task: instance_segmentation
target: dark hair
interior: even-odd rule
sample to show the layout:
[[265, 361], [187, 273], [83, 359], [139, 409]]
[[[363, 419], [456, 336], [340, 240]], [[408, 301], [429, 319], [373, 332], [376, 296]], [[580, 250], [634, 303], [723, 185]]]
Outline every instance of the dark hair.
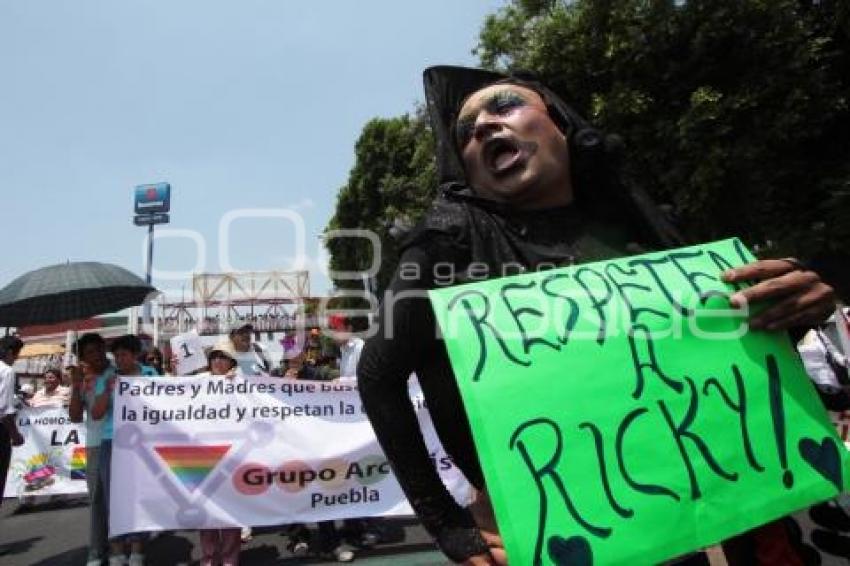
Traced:
[[55, 375], [61, 380], [62, 376], [62, 373], [60, 369], [56, 367], [50, 367], [46, 369], [45, 369], [42, 375], [45, 375], [49, 373], [53, 373]]
[[135, 355], [138, 355], [141, 351], [141, 341], [136, 335], [128, 334], [115, 339], [111, 345], [110, 350], [113, 354], [120, 350], [126, 350], [131, 352]]
[[105, 340], [99, 333], [85, 333], [75, 342], [75, 350], [80, 356], [88, 346], [92, 344], [96, 344], [101, 346], [105, 346]]
[[165, 360], [164, 356], [162, 352], [159, 348], [155, 347], [154, 347], [149, 350], [145, 356], [145, 359], [153, 355], [158, 357], [160, 361], [161, 362]]
[[213, 349], [208, 353], [207, 358], [208, 362], [211, 366], [213, 359], [218, 357], [225, 358], [231, 362], [230, 370], [238, 365], [237, 361], [227, 353], [221, 350]]
[[458, 186], [468, 186], [468, 180], [454, 134], [456, 118], [464, 100], [471, 94], [494, 84], [513, 84], [533, 90], [544, 100], [550, 120], [566, 135], [569, 155], [572, 185], [576, 205], [592, 217], [621, 225], [630, 227], [637, 240], [650, 246], [665, 247], [678, 247], [685, 243], [683, 237], [658, 208], [645, 191], [622, 174], [624, 163], [624, 144], [620, 136], [603, 132], [596, 128], [570, 106], [556, 93], [531, 74], [517, 71], [509, 75], [479, 69], [445, 66], [427, 68], [424, 74], [425, 91], [432, 131], [435, 137], [439, 181], [444, 192]]
[[241, 333], [254, 333], [254, 328], [253, 324], [247, 323], [238, 327], [231, 329], [229, 333], [230, 336]]
[[364, 331], [368, 329], [369, 325], [368, 317], [361, 315], [354, 316], [346, 316], [344, 320], [345, 325], [351, 328], [353, 332], [360, 332]]
[[5, 358], [10, 352], [17, 356], [23, 348], [24, 344], [22, 340], [16, 336], [5, 336], [0, 339], [0, 357]]

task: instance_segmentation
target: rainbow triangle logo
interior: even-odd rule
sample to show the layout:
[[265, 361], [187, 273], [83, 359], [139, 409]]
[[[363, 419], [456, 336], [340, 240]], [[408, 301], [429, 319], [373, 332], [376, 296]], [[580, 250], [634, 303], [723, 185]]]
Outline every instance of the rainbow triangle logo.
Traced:
[[214, 469], [229, 450], [232, 445], [226, 445], [188, 446], [183, 445], [177, 446], [157, 446], [153, 448], [169, 467], [172, 472], [191, 493], [200, 486], [210, 473]]
[[86, 448], [83, 446], [76, 446], [73, 450], [70, 462], [70, 478], [76, 480], [82, 480], [86, 479]]

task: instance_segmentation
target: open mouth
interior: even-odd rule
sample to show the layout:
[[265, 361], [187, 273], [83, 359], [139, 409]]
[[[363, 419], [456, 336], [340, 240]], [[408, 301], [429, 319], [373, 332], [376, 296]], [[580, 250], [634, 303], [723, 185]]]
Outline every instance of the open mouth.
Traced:
[[484, 163], [491, 172], [496, 175], [500, 175], [508, 173], [524, 162], [527, 156], [527, 152], [521, 143], [508, 136], [492, 137], [486, 142], [483, 149], [484, 157]]

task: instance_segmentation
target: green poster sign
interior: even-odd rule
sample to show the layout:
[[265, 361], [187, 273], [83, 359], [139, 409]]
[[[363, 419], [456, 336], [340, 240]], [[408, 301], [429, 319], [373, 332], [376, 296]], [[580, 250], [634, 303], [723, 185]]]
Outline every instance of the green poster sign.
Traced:
[[651, 564], [704, 547], [839, 493], [847, 483], [847, 458], [786, 333], [747, 330], [745, 315], [729, 306], [727, 296], [737, 288], [719, 281], [721, 271], [754, 259], [737, 238], [698, 246], [434, 290], [430, 296], [463, 397], [510, 562], [514, 564]]

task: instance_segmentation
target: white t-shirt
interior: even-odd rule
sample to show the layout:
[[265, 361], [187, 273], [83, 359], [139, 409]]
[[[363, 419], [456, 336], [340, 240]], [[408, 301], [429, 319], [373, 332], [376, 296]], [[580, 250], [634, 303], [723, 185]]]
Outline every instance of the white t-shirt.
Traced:
[[248, 376], [262, 376], [267, 375], [266, 367], [268, 363], [261, 347], [257, 344], [252, 343], [248, 352], [235, 352], [237, 364], [242, 374]]
[[362, 352], [365, 343], [364, 340], [358, 337], [351, 337], [346, 343], [340, 347], [341, 356], [339, 368], [341, 378], [351, 378], [356, 377], [356, 371], [360, 356]]
[[818, 330], [810, 330], [801, 341], [797, 347], [808, 375], [818, 386], [828, 389], [840, 390], [841, 386], [833, 369], [827, 361], [828, 351], [837, 363], [846, 367], [847, 359], [830, 340], [827, 336], [822, 333], [818, 336]]
[[15, 382], [15, 374], [14, 369], [0, 359], [0, 417], [16, 413]]
[[29, 401], [29, 406], [33, 407], [56, 406], [67, 406], [70, 401], [70, 388], [60, 385], [59, 384], [52, 394], [48, 394], [45, 388], [40, 388]]

